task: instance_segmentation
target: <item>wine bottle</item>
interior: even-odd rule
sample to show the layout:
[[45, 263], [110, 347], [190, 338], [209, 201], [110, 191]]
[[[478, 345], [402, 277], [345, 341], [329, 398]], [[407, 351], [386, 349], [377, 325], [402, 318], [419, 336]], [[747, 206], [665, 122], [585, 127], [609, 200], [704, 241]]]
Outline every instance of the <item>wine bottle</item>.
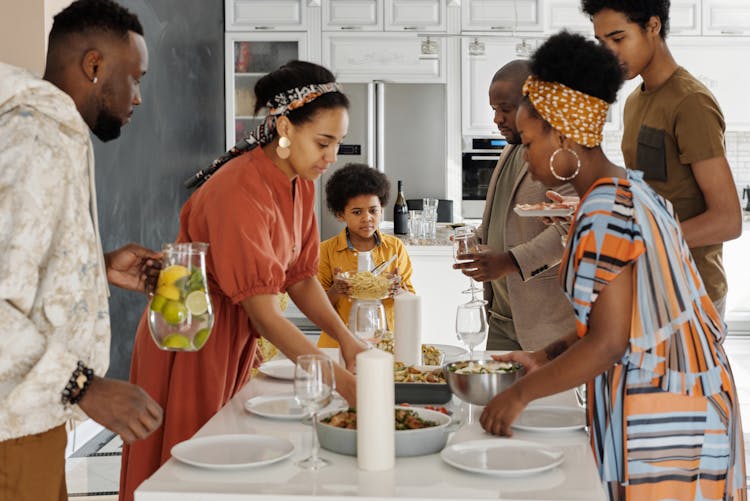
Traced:
[[403, 184], [400, 179], [398, 182], [398, 194], [395, 202], [393, 218], [394, 218], [394, 233], [398, 235], [404, 235], [408, 233], [407, 219], [408, 217], [408, 207], [403, 192]]

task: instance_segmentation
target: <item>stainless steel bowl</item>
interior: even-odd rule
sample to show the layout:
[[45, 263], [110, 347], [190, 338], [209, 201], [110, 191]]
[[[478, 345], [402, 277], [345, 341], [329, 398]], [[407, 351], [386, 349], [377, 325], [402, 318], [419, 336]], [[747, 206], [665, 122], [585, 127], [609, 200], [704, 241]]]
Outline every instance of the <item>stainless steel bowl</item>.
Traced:
[[[487, 405], [493, 397], [514, 383], [521, 375], [521, 369], [507, 372], [473, 373], [466, 374], [454, 372], [456, 368], [465, 366], [469, 360], [449, 362], [443, 366], [443, 371], [451, 391], [463, 401], [477, 405]], [[473, 365], [486, 366], [488, 362], [494, 362], [491, 360], [474, 360]]]
[[[400, 408], [415, 411], [422, 419], [437, 422], [438, 426], [412, 430], [396, 430], [395, 435], [395, 456], [400, 457], [416, 456], [436, 453], [444, 448], [449, 434], [454, 430], [451, 417], [439, 412], [417, 407], [408, 407], [396, 406], [396, 410]], [[317, 423], [317, 432], [321, 447], [334, 452], [347, 455], [356, 455], [357, 449], [357, 430], [347, 429], [337, 427], [321, 422]], [[320, 415], [320, 420], [342, 411], [341, 409]]]

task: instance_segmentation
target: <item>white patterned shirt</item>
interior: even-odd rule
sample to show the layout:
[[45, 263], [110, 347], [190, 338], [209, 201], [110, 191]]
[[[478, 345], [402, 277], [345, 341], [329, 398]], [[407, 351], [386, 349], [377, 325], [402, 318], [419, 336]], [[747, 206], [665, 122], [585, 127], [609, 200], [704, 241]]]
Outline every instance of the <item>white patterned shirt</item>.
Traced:
[[108, 365], [110, 332], [106, 276], [96, 220], [93, 151], [88, 129], [71, 98], [57, 87], [19, 68], [0, 63], [0, 441], [43, 432], [64, 423], [76, 407], [66, 408], [61, 402], [61, 394], [79, 360], [93, 368], [96, 374], [103, 375]]

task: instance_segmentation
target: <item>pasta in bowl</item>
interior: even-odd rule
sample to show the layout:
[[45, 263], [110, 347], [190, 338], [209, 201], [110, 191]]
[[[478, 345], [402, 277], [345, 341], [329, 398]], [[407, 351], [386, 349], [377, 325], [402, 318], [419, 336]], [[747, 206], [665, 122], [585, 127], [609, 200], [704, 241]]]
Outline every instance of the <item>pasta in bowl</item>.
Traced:
[[400, 283], [400, 276], [389, 273], [382, 273], [375, 275], [368, 271], [359, 272], [355, 271], [346, 271], [337, 274], [336, 278], [347, 282], [350, 286], [350, 296], [354, 299], [363, 299], [367, 300], [382, 299], [389, 297], [392, 288]]

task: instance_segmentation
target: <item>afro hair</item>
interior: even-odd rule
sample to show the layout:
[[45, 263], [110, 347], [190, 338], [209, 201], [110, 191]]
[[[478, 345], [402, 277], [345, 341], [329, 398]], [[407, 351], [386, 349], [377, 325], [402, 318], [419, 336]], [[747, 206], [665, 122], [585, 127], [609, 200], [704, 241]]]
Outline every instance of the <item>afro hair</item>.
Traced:
[[353, 198], [363, 195], [373, 195], [378, 197], [382, 206], [387, 205], [390, 188], [390, 182], [384, 174], [365, 164], [349, 163], [333, 173], [325, 185], [327, 205], [328, 209], [335, 215], [343, 213], [348, 202]]
[[531, 59], [531, 70], [533, 75], [544, 81], [557, 82], [589, 95], [597, 97], [611, 104], [616, 100], [618, 91], [624, 80], [623, 71], [615, 55], [605, 47], [580, 35], [563, 31], [550, 37], [536, 50]]

